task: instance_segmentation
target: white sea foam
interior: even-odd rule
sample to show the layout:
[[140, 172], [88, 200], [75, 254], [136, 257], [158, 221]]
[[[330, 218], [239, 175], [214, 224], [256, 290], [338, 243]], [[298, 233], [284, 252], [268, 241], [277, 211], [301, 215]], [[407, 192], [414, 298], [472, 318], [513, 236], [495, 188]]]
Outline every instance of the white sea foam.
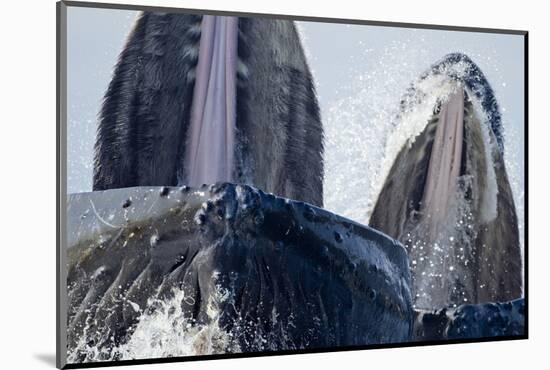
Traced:
[[156, 300], [157, 308], [151, 313], [143, 314], [140, 320], [128, 342], [113, 351], [119, 354], [121, 359], [159, 358], [164, 357], [200, 355], [234, 352], [239, 352], [238, 347], [232, 342], [230, 334], [221, 329], [218, 322], [220, 313], [217, 306], [219, 302], [227, 299], [227, 294], [220, 290], [214, 295], [215, 299], [209, 300], [207, 308], [207, 314], [210, 320], [208, 324], [202, 325], [194, 323], [192, 319], [186, 316], [182, 310], [182, 300], [194, 299], [185, 295], [184, 290], [178, 290], [173, 291], [174, 297], [167, 301]]
[[[136, 312], [142, 312], [138, 322], [128, 341], [118, 347], [98, 346], [87, 343], [91, 333], [86, 329], [74, 351], [68, 353], [68, 363], [80, 362], [79, 356], [85, 355], [84, 362], [163, 358], [168, 357], [202, 355], [240, 352], [239, 347], [233, 339], [232, 334], [222, 329], [219, 324], [220, 311], [218, 305], [231, 299], [228, 291], [215, 284], [215, 293], [209, 296], [206, 309], [209, 323], [203, 324], [197, 323], [182, 310], [182, 302], [194, 305], [194, 298], [181, 289], [173, 289], [171, 299], [150, 298], [147, 304], [147, 308], [143, 310], [134, 302], [127, 301]], [[216, 281], [217, 276], [215, 272], [211, 278]]]

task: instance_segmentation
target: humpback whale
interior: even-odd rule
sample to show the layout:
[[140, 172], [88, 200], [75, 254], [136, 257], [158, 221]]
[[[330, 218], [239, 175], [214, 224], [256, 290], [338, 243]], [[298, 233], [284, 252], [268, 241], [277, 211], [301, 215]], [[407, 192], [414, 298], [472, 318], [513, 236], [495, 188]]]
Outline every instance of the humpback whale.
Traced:
[[262, 18], [232, 17], [144, 12], [138, 18], [119, 57], [100, 112], [95, 148], [93, 190], [100, 190], [137, 186], [168, 186], [185, 185], [196, 186], [223, 181], [253, 185], [269, 193], [322, 206], [323, 182], [323, 132], [315, 89], [296, 27], [292, 21]]
[[70, 362], [82, 362], [243, 352], [294, 350], [385, 343], [397, 343], [409, 340], [413, 325], [410, 282], [406, 251], [397, 241], [377, 231], [306, 203], [277, 197], [248, 186], [225, 183], [197, 188], [181, 187], [138, 187], [73, 194], [68, 199], [68, 318], [68, 356]]
[[412, 288], [415, 308], [428, 309], [467, 303], [480, 303], [508, 301], [522, 296], [522, 260], [515, 206], [503, 159], [504, 145], [500, 113], [493, 91], [479, 67], [464, 54], [450, 54], [434, 65], [413, 84], [401, 102], [400, 123], [418, 127], [401, 147], [386, 177], [369, 221], [371, 226], [401, 241], [406, 247], [409, 257], [413, 283]]
[[411, 282], [407, 252], [401, 243], [374, 229], [305, 203], [277, 197], [248, 186], [225, 183], [197, 188], [181, 187], [137, 187], [72, 194], [68, 196], [67, 354], [69, 363], [244, 352], [319, 349], [330, 347], [519, 335], [525, 334], [525, 307], [523, 299], [504, 303], [470, 304], [427, 310], [412, 309]]

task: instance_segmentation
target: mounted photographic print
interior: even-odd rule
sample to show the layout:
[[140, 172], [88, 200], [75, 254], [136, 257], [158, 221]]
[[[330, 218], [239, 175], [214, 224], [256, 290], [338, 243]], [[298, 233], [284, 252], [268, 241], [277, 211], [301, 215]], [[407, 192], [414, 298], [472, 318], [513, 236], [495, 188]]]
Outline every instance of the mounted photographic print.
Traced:
[[92, 3], [58, 2], [58, 167], [57, 366], [63, 368], [314, 352], [527, 338], [527, 220], [526, 205], [527, 91], [527, 32], [411, 24]]

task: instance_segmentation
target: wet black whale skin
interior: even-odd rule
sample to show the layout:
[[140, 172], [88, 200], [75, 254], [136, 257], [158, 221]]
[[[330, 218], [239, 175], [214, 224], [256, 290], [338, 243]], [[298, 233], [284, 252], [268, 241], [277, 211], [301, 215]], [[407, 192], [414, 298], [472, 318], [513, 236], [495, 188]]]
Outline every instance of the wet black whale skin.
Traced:
[[[234, 344], [242, 351], [280, 350], [406, 342], [411, 337], [413, 313], [409, 288], [410, 278], [405, 250], [398, 242], [375, 230], [308, 204], [277, 197], [247, 186], [222, 184], [198, 189], [155, 187], [128, 188], [72, 195], [69, 200], [68, 337], [68, 353], [76, 350], [79, 340], [84, 337], [88, 344], [105, 351], [105, 359], [109, 359], [111, 348], [127, 342], [142, 312], [153, 312], [157, 307], [147, 304], [150, 298], [168, 299], [173, 296], [173, 288], [180, 289], [191, 299], [181, 301], [184, 314], [197, 324], [208, 324], [213, 320], [207, 306], [214, 301], [219, 313], [218, 324], [226, 332], [231, 334]], [[84, 362], [85, 352], [75, 356]]]
[[[68, 353], [76, 352], [77, 361], [86, 361], [86, 354], [76, 345], [83, 338], [87, 344], [103, 351], [104, 360], [116, 358], [113, 348], [128, 341], [140, 315], [160, 309], [156, 304], [147, 304], [150, 297], [165, 300], [173, 297], [173, 289], [182, 289], [188, 298], [181, 302], [184, 314], [195, 324], [209, 324], [215, 319], [223, 330], [233, 336], [230, 348], [245, 352], [274, 350], [326, 348], [330, 347], [518, 335], [524, 334], [525, 313], [523, 299], [507, 303], [460, 306], [454, 309], [440, 309], [432, 311], [413, 311], [410, 293], [410, 277], [406, 252], [398, 242], [375, 230], [308, 204], [277, 197], [247, 186], [227, 184], [198, 188], [137, 187], [71, 195], [68, 202]], [[220, 315], [213, 318], [207, 308], [214, 301]]]

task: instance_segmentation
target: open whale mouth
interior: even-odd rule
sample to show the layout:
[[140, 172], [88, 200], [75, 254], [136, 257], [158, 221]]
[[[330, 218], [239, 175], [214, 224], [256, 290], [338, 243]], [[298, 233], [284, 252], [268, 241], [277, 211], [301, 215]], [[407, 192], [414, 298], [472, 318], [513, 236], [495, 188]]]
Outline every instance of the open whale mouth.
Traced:
[[458, 223], [471, 222], [487, 223], [495, 218], [497, 213], [496, 206], [497, 188], [493, 154], [496, 144], [495, 135], [483, 124], [483, 113], [479, 112], [467, 89], [460, 83], [454, 84], [449, 93], [437, 101], [434, 111], [425, 128], [414, 140], [411, 146], [413, 154], [416, 150], [417, 171], [416, 180], [409, 183], [413, 190], [409, 199], [411, 218], [417, 223], [421, 223], [426, 242], [435, 242], [442, 238], [450, 238]]
[[[471, 195], [480, 193], [480, 188], [472, 183], [486, 178], [487, 166], [478, 164], [487, 162], [483, 148], [486, 144], [481, 136], [481, 126], [468, 95], [463, 86], [456, 84], [447, 95], [439, 99], [425, 128], [415, 139], [407, 154], [402, 154], [398, 161], [410, 160], [409, 164], [415, 163], [411, 173], [414, 180], [402, 185], [411, 187], [409, 202], [409, 216], [405, 215], [403, 229], [399, 239], [405, 242], [408, 249], [415, 287], [415, 307], [429, 308], [435, 306], [461, 301], [468, 302], [472, 298], [460, 287], [458, 275], [466, 274], [471, 252], [471, 240], [475, 238], [477, 217]], [[450, 302], [445, 300], [450, 296]]]
[[[425, 122], [422, 130], [409, 138], [401, 148], [390, 169], [371, 218], [371, 225], [402, 241], [415, 229], [422, 228], [422, 239], [426, 242], [434, 242], [448, 235], [456, 220], [458, 209], [463, 204], [472, 201], [479, 189], [473, 189], [472, 178], [475, 177], [484, 184], [492, 161], [488, 161], [487, 154], [490, 146], [483, 134], [482, 123], [465, 87], [461, 84], [454, 81], [445, 81], [445, 93], [433, 100], [428, 117], [414, 119]], [[412, 120], [411, 116], [404, 115], [403, 120]]]
[[465, 135], [465, 105], [466, 93], [462, 87], [458, 86], [455, 90], [450, 93], [446, 100], [439, 103], [432, 119], [425, 129], [424, 135], [428, 136], [424, 156], [421, 161], [425, 165], [424, 181], [418, 183], [413, 202], [415, 211], [425, 220], [430, 220], [426, 224], [428, 237], [433, 240], [441, 233], [450, 215], [451, 209], [456, 206], [456, 195], [459, 188], [459, 179], [466, 174], [467, 169], [466, 165], [467, 161]]
[[[412, 273], [415, 308], [428, 308], [470, 302], [478, 302], [519, 296], [520, 278], [519, 262], [507, 262], [520, 260], [517, 222], [511, 189], [505, 171], [500, 117], [494, 94], [479, 68], [464, 55], [450, 55], [434, 66], [414, 84], [403, 99], [396, 134], [388, 140], [387, 150], [391, 151], [400, 148], [398, 153], [386, 156], [393, 159], [368, 224], [402, 242], [407, 249]], [[514, 278], [505, 278], [511, 270]]]
[[195, 84], [193, 93], [187, 150], [186, 155], [188, 185], [195, 186], [223, 181], [233, 181], [234, 154], [236, 123], [236, 96], [238, 21], [238, 17], [215, 16], [205, 15], [202, 20], [201, 27], [201, 34]]
[[[448, 230], [468, 205], [476, 209], [479, 222], [487, 223], [496, 217], [496, 197], [498, 192], [495, 171], [495, 158], [502, 157], [502, 137], [499, 111], [492, 90], [479, 70], [467, 57], [452, 54], [436, 65], [408, 91], [401, 104], [401, 113], [395, 135], [389, 139], [387, 147], [391, 151], [385, 156], [393, 159], [370, 219], [371, 226], [377, 227], [401, 241], [418, 223], [422, 223], [424, 236], [430, 242], [448, 234]], [[394, 148], [400, 148], [399, 152], [392, 155]], [[405, 140], [404, 132], [409, 133]]]

